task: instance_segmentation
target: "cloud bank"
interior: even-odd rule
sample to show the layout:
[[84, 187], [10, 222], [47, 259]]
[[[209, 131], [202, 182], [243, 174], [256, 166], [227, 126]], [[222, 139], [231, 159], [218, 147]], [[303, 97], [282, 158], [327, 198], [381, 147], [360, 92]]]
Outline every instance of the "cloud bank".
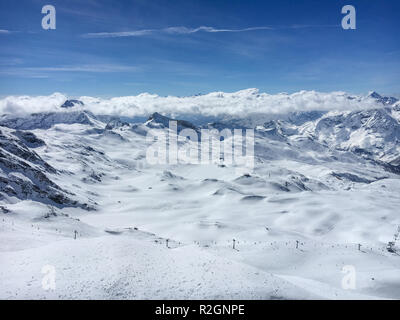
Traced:
[[2, 114], [21, 115], [31, 113], [46, 112], [57, 111], [67, 98], [65, 95], [59, 93], [55, 93], [49, 96], [9, 96], [4, 98], [0, 100], [0, 113]]
[[[331, 111], [356, 110], [383, 107], [374, 100], [366, 96], [360, 96], [350, 95], [344, 92], [323, 93], [314, 91], [302, 91], [291, 94], [283, 93], [271, 95], [266, 93], [261, 93], [256, 89], [247, 89], [232, 93], [216, 92], [203, 95], [183, 97], [169, 96], [165, 97], [154, 94], [144, 93], [134, 96], [115, 97], [108, 99], [84, 96], [79, 98], [86, 105], [82, 108], [97, 114], [133, 117], [136, 116], [147, 116], [153, 112], [157, 112], [174, 115], [185, 114], [194, 114], [208, 116], [230, 115], [240, 117], [253, 113], [280, 114], [301, 111]], [[0, 114], [18, 114], [55, 111], [66, 111], [60, 107], [69, 97], [65, 95], [58, 92], [49, 96], [9, 96], [0, 100]]]

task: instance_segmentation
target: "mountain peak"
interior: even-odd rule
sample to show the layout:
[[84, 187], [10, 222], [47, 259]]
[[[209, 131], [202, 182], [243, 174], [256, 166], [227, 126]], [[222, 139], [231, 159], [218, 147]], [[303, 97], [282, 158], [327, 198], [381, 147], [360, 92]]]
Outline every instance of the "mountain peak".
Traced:
[[159, 128], [160, 127], [165, 127], [165, 128], [169, 127], [169, 122], [172, 121], [176, 121], [178, 126], [178, 132], [185, 128], [190, 128], [194, 130], [195, 130], [199, 129], [189, 121], [174, 119], [168, 117], [161, 114], [157, 112], [154, 112], [148, 119], [145, 123], [147, 126]]
[[148, 119], [147, 121], [153, 120], [157, 121], [162, 120], [166, 120], [164, 119], [171, 120], [168, 117], [164, 116], [161, 114], [157, 112], [154, 112]]
[[74, 107], [78, 105], [78, 106], [82, 106], [85, 104], [82, 101], [74, 99], [70, 99], [72, 100], [66, 100], [62, 106], [60, 107], [63, 108], [70, 108]]
[[368, 97], [371, 97], [376, 99], [380, 99], [383, 97], [375, 91], [371, 91], [368, 93]]
[[397, 102], [399, 101], [399, 100], [393, 97], [382, 96], [375, 91], [371, 91], [370, 93], [369, 91], [368, 97], [370, 97], [381, 103], [385, 105], [393, 105]]

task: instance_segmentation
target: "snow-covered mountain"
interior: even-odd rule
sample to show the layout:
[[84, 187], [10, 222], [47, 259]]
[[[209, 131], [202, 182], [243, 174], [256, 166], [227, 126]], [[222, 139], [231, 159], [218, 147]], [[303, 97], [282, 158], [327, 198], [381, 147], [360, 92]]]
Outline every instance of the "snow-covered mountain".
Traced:
[[0, 199], [7, 202], [14, 202], [13, 198], [20, 200], [31, 200], [59, 207], [80, 207], [84, 209], [90, 209], [89, 205], [80, 203], [76, 200], [72, 199], [74, 195], [73, 193], [63, 189], [50, 179], [53, 176], [60, 173], [40, 157], [34, 150], [37, 148], [46, 146], [45, 142], [41, 139], [37, 138], [33, 133], [26, 131], [15, 131], [4, 127], [0, 127], [0, 168], [1, 179], [0, 184], [1, 188]]
[[7, 127], [19, 130], [46, 129], [48, 129], [57, 124], [72, 124], [76, 123], [85, 124], [92, 124], [96, 121], [96, 117], [92, 113], [88, 111], [70, 111], [68, 112], [64, 112], [34, 113], [23, 117], [10, 115], [3, 115], [0, 120], [1, 125]]
[[76, 99], [72, 99], [70, 100], [66, 100], [61, 106], [61, 108], [72, 108], [76, 106], [84, 106], [84, 103], [81, 101]]
[[395, 103], [399, 101], [397, 98], [392, 97], [388, 97], [382, 96], [376, 92], [375, 91], [371, 91], [368, 95], [368, 97], [370, 97], [383, 104], [383, 105], [387, 105], [391, 106], [395, 104]]
[[[381, 96], [374, 92], [365, 97], [342, 93], [324, 94], [309, 92], [271, 96], [253, 89], [230, 94], [220, 93], [177, 99], [143, 95], [106, 101], [85, 97], [60, 103], [56, 110], [21, 114], [4, 114], [0, 119], [0, 259], [8, 262], [0, 265], [0, 298], [234, 298], [400, 298], [398, 234], [400, 195], [400, 112], [398, 99]], [[254, 129], [254, 169], [243, 172], [223, 158], [207, 164], [175, 163], [150, 165], [145, 159], [148, 146], [147, 133], [157, 130], [168, 134], [170, 120], [177, 120], [177, 131], [191, 129], [198, 133], [203, 129]], [[56, 292], [41, 289], [41, 269], [44, 260], [61, 270]], [[117, 115], [103, 110], [119, 110], [118, 106], [110, 107], [112, 101], [140, 110], [142, 101], [158, 101], [159, 111], [151, 104], [147, 113]], [[357, 269], [357, 289], [347, 291], [342, 287], [343, 267], [349, 265]], [[178, 139], [178, 145], [196, 149], [197, 145], [186, 139]], [[287, 107], [295, 103], [302, 104], [306, 98], [311, 101], [304, 110]], [[225, 98], [244, 111], [240, 113], [229, 111]], [[219, 102], [215, 115], [208, 111]], [[16, 105], [21, 100], [8, 98]], [[165, 107], [172, 101], [179, 105]], [[278, 104], [265, 106], [265, 102]]]

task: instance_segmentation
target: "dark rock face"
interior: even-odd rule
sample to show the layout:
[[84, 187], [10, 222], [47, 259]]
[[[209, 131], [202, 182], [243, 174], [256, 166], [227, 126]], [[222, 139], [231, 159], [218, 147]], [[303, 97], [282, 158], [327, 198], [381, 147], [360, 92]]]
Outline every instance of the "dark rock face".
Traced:
[[36, 141], [35, 138], [38, 139], [32, 133], [26, 132], [22, 133], [22, 134], [17, 131], [13, 131], [2, 129], [0, 132], [0, 155], [1, 159], [5, 162], [10, 161], [10, 168], [18, 168], [18, 164], [22, 161], [26, 164], [30, 163], [37, 166], [41, 168], [45, 171], [51, 173], [56, 173], [56, 170], [47, 163], [41, 159], [37, 153], [30, 149], [23, 141], [24, 140], [18, 138], [18, 135], [21, 135], [26, 138], [27, 137], [37, 143], [41, 143], [38, 141], [43, 141], [39, 139]]
[[40, 147], [45, 145], [45, 142], [37, 137], [32, 132], [20, 131], [19, 130], [12, 133], [14, 135], [19, 138], [30, 148], [35, 148]]
[[61, 207], [80, 207], [86, 209], [90, 209], [86, 204], [82, 204], [70, 198], [73, 194], [63, 189], [51, 180], [47, 175], [57, 174], [57, 171], [24, 143], [26, 141], [31, 144], [36, 145], [45, 143], [30, 132], [24, 132], [14, 131], [0, 127], [0, 199], [4, 199], [8, 197], [14, 197], [23, 200], [32, 200]]
[[354, 174], [349, 173], [333, 172], [332, 171], [332, 176], [333, 176], [340, 180], [344, 180], [342, 179], [348, 180], [354, 182], [360, 183], [364, 183], [368, 184], [372, 182], [374, 181], [372, 181], [358, 176]]

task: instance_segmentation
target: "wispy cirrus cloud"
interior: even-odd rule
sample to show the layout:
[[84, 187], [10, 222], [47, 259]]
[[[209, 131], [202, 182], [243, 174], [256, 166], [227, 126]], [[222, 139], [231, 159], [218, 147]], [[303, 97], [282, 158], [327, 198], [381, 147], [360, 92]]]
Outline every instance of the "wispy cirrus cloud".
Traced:
[[110, 64], [88, 64], [86, 65], [70, 65], [62, 66], [40, 67], [24, 67], [2, 68], [0, 71], [0, 75], [11, 76], [15, 77], [28, 78], [49, 78], [51, 74], [66, 73], [118, 73], [139, 72], [142, 67], [126, 65]]
[[11, 32], [11, 31], [3, 29], [0, 29], [0, 34], [10, 34]]
[[138, 71], [140, 67], [123, 65], [107, 64], [97, 64], [95, 65], [71, 65], [67, 66], [47, 67], [41, 67], [23, 68], [27, 71], [46, 72], [84, 72], [101, 73], [124, 72], [129, 72]]
[[260, 30], [272, 30], [273, 28], [268, 26], [254, 27], [239, 29], [222, 29], [211, 27], [206, 26], [202, 26], [195, 28], [190, 28], [182, 26], [178, 26], [174, 27], [170, 27], [161, 29], [147, 29], [130, 31], [118, 32], [110, 32], [88, 33], [81, 35], [86, 38], [105, 38], [128, 37], [135, 37], [146, 36], [154, 34], [179, 34], [192, 34], [200, 32], [213, 33], [233, 33], [246, 32]]
[[337, 27], [340, 25], [293, 25], [289, 26], [264, 26], [252, 27], [237, 29], [222, 28], [218, 28], [207, 26], [202, 26], [195, 28], [189, 28], [184, 26], [180, 26], [170, 27], [159, 29], [146, 29], [129, 31], [115, 32], [109, 32], [87, 33], [82, 35], [82, 37], [87, 38], [107, 38], [130, 37], [140, 37], [158, 34], [180, 35], [191, 34], [202, 32], [209, 33], [238, 33], [255, 31], [266, 30], [294, 29], [311, 28], [318, 28]]

